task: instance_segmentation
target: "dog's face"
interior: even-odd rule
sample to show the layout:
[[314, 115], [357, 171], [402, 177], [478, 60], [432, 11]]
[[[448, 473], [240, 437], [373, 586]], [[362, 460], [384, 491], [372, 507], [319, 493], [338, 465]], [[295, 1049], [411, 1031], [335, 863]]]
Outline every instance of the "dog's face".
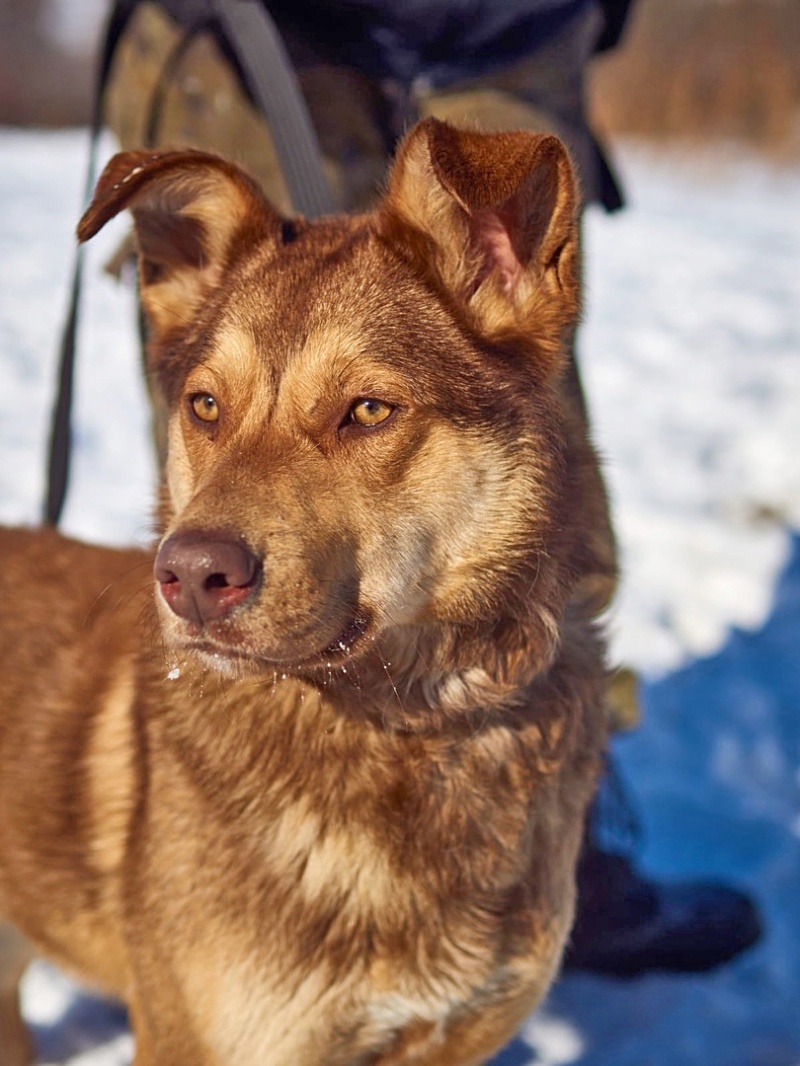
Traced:
[[375, 655], [410, 663], [421, 655], [429, 669], [441, 657], [452, 663], [478, 633], [525, 630], [530, 661], [547, 659], [568, 583], [568, 563], [557, 548], [572, 507], [562, 469], [563, 442], [556, 385], [564, 343], [577, 315], [575, 196], [569, 163], [561, 145], [551, 136], [466, 134], [431, 120], [411, 131], [399, 154], [387, 195], [373, 215], [308, 223], [281, 221], [247, 177], [230, 164], [202, 153], [124, 153], [110, 163], [79, 231], [84, 240], [126, 205], [133, 210], [140, 252], [141, 294], [151, 336], [147, 364], [169, 412], [163, 536], [156, 562], [157, 593], [167, 642], [220, 668], [290, 672], [313, 678], [340, 676]]

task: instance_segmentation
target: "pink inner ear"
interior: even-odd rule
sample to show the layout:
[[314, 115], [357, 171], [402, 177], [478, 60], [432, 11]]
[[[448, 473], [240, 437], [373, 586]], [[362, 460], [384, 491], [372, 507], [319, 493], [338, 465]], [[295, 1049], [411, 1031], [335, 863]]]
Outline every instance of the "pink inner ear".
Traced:
[[475, 282], [475, 290], [488, 276], [495, 276], [504, 292], [511, 293], [515, 288], [523, 275], [523, 266], [515, 250], [507, 227], [498, 213], [492, 210], [482, 210], [474, 213], [470, 219], [470, 227], [473, 246], [478, 251], [481, 263]]

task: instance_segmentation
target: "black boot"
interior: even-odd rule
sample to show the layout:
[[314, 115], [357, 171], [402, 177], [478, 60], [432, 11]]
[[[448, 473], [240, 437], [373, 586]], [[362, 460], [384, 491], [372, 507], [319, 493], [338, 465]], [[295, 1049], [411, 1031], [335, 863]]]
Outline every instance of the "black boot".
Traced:
[[647, 971], [696, 972], [706, 971], [727, 962], [756, 942], [762, 934], [761, 922], [754, 901], [737, 889], [711, 881], [664, 883], [649, 881], [637, 872], [629, 858], [586, 846], [578, 875], [578, 914], [565, 961], [565, 970], [583, 970], [621, 977], [634, 977]]
[[740, 890], [715, 881], [656, 882], [646, 878], [636, 870], [634, 856], [642, 833], [633, 804], [613, 762], [609, 759], [588, 823], [586, 837], [578, 871], [578, 900], [576, 920], [564, 964], [566, 970], [583, 970], [622, 977], [632, 977], [651, 970], [691, 973], [706, 971], [727, 962], [759, 940], [763, 929], [755, 903]]

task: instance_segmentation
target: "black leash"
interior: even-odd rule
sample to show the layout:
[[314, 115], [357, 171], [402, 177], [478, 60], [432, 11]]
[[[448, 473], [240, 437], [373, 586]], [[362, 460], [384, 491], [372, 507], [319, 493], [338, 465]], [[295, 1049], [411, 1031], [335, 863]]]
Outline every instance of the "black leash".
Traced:
[[[84, 264], [84, 248], [79, 245], [75, 253], [70, 299], [59, 352], [57, 393], [53, 413], [48, 450], [47, 481], [43, 521], [49, 525], [57, 525], [63, 510], [69, 474], [71, 451], [71, 420], [76, 342]], [[92, 111], [89, 154], [84, 200], [88, 204], [96, 179], [98, 151], [108, 77], [118, 44], [139, 0], [120, 0], [114, 6], [108, 20], [99, 61]]]
[[[147, 139], [155, 144], [166, 90], [190, 42], [204, 29], [214, 26], [228, 44], [245, 90], [266, 119], [294, 209], [310, 218], [329, 213], [334, 209], [332, 194], [324, 173], [321, 150], [301, 91], [275, 23], [261, 0], [172, 0], [163, 4], [186, 22], [186, 32], [167, 58], [153, 95], [147, 126]], [[75, 254], [70, 297], [59, 353], [57, 393], [53, 413], [48, 455], [44, 523], [57, 526], [62, 514], [68, 486], [72, 444], [71, 419], [78, 324], [84, 268], [84, 251], [80, 245]], [[140, 0], [116, 0], [107, 23], [99, 64], [93, 105], [85, 197], [88, 204], [96, 179], [99, 140], [103, 122], [106, 91], [112, 65], [120, 40]]]

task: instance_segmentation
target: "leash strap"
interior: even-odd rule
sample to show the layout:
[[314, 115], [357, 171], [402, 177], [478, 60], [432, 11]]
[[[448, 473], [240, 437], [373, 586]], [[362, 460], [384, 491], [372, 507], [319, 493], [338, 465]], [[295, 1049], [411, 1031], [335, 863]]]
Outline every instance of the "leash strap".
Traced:
[[[295, 210], [311, 218], [334, 211], [333, 197], [325, 175], [322, 154], [305, 101], [276, 25], [261, 0], [213, 0], [209, 3], [185, 3], [186, 12], [193, 16], [183, 39], [173, 53], [157, 87], [148, 122], [148, 137], [154, 140], [168, 80], [184, 53], [187, 43], [214, 20], [229, 43], [246, 90], [267, 121], [284, 178]], [[84, 267], [83, 246], [76, 248], [69, 303], [59, 351], [56, 400], [54, 405], [48, 449], [46, 490], [43, 519], [46, 525], [57, 526], [62, 515], [68, 487], [72, 445], [71, 421], [77, 336]], [[101, 53], [92, 112], [90, 148], [84, 203], [88, 203], [95, 184], [100, 133], [102, 128], [107, 83], [118, 44], [140, 0], [116, 0], [109, 17]]]
[[[71, 420], [76, 342], [84, 264], [84, 248], [79, 245], [75, 252], [71, 290], [66, 319], [59, 350], [57, 390], [48, 445], [47, 478], [43, 519], [46, 525], [54, 526], [58, 524], [65, 502], [71, 454]], [[89, 202], [96, 179], [98, 151], [108, 77], [118, 44], [139, 0], [119, 0], [112, 9], [107, 25], [99, 63], [92, 109], [89, 155], [83, 203]]]

